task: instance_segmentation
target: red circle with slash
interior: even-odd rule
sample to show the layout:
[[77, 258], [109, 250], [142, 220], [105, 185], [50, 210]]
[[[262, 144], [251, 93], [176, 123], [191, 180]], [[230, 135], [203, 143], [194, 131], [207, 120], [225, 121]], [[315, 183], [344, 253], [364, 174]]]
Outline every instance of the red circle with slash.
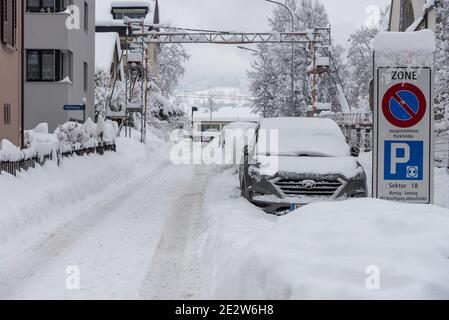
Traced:
[[[386, 92], [383, 98], [382, 105], [383, 114], [388, 121], [395, 126], [401, 128], [409, 128], [414, 126], [421, 122], [426, 114], [427, 106], [426, 98], [422, 91], [415, 85], [408, 83], [401, 83], [393, 86]], [[400, 114], [404, 115], [406, 116], [398, 116], [398, 110]], [[394, 110], [395, 107], [396, 113]]]

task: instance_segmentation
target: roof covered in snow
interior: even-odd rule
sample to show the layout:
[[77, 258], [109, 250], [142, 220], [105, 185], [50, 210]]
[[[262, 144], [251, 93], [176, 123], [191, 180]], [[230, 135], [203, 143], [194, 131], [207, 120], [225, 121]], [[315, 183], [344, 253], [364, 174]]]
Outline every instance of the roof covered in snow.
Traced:
[[[110, 72], [115, 52], [118, 54], [117, 58], [120, 59], [121, 54], [120, 39], [118, 33], [112, 32], [98, 33], [98, 31], [95, 35], [95, 68], [96, 72], [102, 71], [108, 73]], [[124, 76], [123, 65], [121, 65], [120, 70], [121, 75], [123, 80]]]
[[113, 19], [112, 8], [144, 8], [144, 7], [148, 8], [148, 12], [146, 17], [145, 22], [149, 24], [153, 24], [155, 15], [156, 5], [156, 0], [135, 1], [131, 0], [124, 0], [120, 1], [110, 0], [101, 0], [96, 2], [96, 26], [124, 26], [124, 21], [120, 19], [117, 20]]
[[212, 120], [210, 111], [206, 108], [201, 108], [196, 112], [194, 114], [194, 121], [208, 121], [225, 122], [248, 121], [256, 121], [261, 117], [253, 112], [251, 107], [238, 107], [234, 108], [230, 107], [224, 107], [212, 113]]

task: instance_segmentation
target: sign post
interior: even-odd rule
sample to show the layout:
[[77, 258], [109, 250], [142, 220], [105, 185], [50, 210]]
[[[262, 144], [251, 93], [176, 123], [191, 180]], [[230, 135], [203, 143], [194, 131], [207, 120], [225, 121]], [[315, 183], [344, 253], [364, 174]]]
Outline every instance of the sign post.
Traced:
[[83, 111], [83, 124], [86, 120], [86, 108], [85, 104], [81, 105], [64, 105], [63, 108], [66, 111]]
[[[375, 109], [373, 168], [373, 196], [380, 199], [407, 203], [428, 204], [433, 203], [434, 179], [433, 132], [434, 128], [433, 93], [433, 78], [432, 63], [417, 59], [421, 63], [410, 65], [410, 54], [415, 54], [414, 50], [405, 55], [400, 52], [391, 59], [386, 59], [381, 50], [374, 53], [374, 73], [376, 98]], [[401, 52], [401, 47], [395, 49]], [[390, 51], [387, 56], [392, 57]], [[396, 33], [396, 37], [402, 36]], [[419, 50], [417, 54], [423, 54]]]

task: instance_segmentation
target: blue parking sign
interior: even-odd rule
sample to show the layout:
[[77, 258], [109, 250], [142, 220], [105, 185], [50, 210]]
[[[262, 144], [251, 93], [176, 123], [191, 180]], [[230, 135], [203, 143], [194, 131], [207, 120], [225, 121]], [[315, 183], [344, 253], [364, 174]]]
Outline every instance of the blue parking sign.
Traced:
[[413, 180], [418, 181], [423, 180], [424, 172], [424, 141], [385, 141], [384, 179], [387, 180], [404, 180], [402, 181]]

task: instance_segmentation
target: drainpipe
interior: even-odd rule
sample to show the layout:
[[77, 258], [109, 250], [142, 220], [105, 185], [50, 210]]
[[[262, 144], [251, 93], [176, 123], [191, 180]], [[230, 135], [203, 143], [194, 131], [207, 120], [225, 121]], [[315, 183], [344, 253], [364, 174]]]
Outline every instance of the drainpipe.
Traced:
[[20, 9], [21, 11], [20, 16], [21, 14], [21, 47], [20, 51], [21, 59], [21, 83], [20, 87], [21, 93], [20, 92], [21, 98], [21, 115], [20, 113], [21, 125], [20, 131], [21, 138], [20, 140], [21, 148], [24, 148], [25, 144], [24, 143], [24, 130], [25, 132], [24, 123], [24, 115], [25, 117], [24, 108], [24, 92], [25, 70], [25, 59], [24, 36], [24, 30], [25, 32], [24, 24], [25, 9], [24, 5], [27, 3], [25, 1], [21, 1]]

